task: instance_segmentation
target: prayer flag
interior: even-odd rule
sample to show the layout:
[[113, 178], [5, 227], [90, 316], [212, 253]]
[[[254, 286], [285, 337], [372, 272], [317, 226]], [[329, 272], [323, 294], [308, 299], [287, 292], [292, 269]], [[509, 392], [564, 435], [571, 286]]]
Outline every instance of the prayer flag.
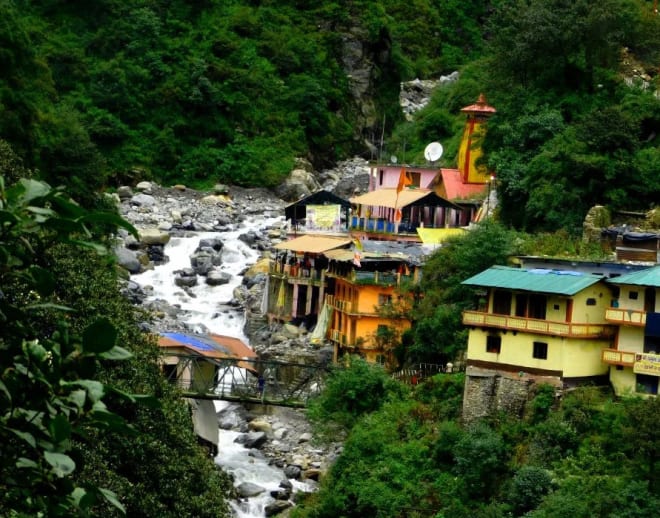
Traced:
[[361, 255], [359, 251], [355, 249], [354, 253], [353, 262], [356, 267], [360, 268], [361, 266]]
[[363, 246], [359, 238], [357, 237], [356, 237], [353, 242], [357, 250], [361, 251], [363, 250]]

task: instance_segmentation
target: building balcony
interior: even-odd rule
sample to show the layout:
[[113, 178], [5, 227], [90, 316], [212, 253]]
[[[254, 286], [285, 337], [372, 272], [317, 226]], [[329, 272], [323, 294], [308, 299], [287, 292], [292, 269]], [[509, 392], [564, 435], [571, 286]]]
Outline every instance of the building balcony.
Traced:
[[648, 353], [643, 353], [614, 349], [604, 349], [602, 353], [602, 361], [607, 364], [628, 367], [632, 367], [635, 374], [646, 374], [660, 377], [660, 354]]
[[312, 268], [304, 268], [298, 265], [283, 265], [275, 261], [271, 261], [269, 271], [271, 277], [279, 279], [284, 279], [291, 284], [300, 284], [320, 286], [326, 284], [325, 277], [325, 271]]
[[348, 342], [348, 336], [342, 333], [338, 330], [330, 330], [330, 340], [331, 340], [343, 346], [345, 346], [349, 345]]
[[326, 295], [326, 302], [332, 307], [337, 310], [347, 314], [351, 314], [354, 313], [354, 304], [349, 301], [337, 299], [334, 295]]
[[494, 328], [545, 335], [560, 336], [574, 338], [592, 338], [596, 339], [613, 337], [616, 330], [614, 325], [599, 324], [559, 322], [482, 312], [476, 311], [463, 311], [463, 325], [477, 327]]
[[602, 352], [602, 362], [612, 365], [618, 365], [630, 367], [634, 365], [635, 359], [635, 353], [629, 351], [613, 349], [604, 349]]
[[611, 307], [606, 309], [605, 317], [607, 321], [619, 324], [644, 327], [646, 323], [646, 311]]

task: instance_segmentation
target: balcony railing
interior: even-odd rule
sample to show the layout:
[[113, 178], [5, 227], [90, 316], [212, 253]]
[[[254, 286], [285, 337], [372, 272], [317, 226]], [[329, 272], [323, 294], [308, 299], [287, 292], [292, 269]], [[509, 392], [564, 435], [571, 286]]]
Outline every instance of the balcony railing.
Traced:
[[615, 332], [614, 326], [607, 325], [558, 322], [551, 321], [472, 311], [463, 311], [463, 324], [470, 326], [498, 328], [515, 331], [521, 331], [529, 333], [580, 338], [605, 338], [613, 336]]
[[627, 351], [614, 349], [604, 349], [602, 352], [602, 362], [613, 365], [633, 366], [635, 359], [635, 353]]
[[330, 333], [330, 339], [342, 345], [347, 345], [348, 343], [347, 336], [339, 331], [340, 330], [331, 330]]
[[636, 326], [645, 326], [646, 322], [646, 312], [644, 311], [611, 307], [607, 309], [606, 308], [605, 319], [611, 322]]

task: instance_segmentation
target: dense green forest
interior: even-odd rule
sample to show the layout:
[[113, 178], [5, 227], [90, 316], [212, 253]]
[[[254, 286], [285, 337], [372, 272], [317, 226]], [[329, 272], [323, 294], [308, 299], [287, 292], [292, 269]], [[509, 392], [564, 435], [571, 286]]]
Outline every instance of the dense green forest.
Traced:
[[[464, 346], [459, 311], [475, 303], [474, 293], [459, 286], [459, 281], [513, 254], [540, 250], [538, 240], [518, 231], [558, 231], [562, 252], [577, 232], [587, 209], [598, 202], [614, 209], [647, 210], [660, 200], [660, 102], [659, 98], [660, 20], [650, 0], [347, 0], [324, 2], [289, 0], [94, 0], [0, 0], [0, 456], [0, 508], [9, 516], [133, 515], [138, 516], [224, 516], [230, 482], [195, 443], [187, 408], [157, 372], [157, 348], [138, 328], [140, 316], [122, 295], [106, 235], [127, 224], [97, 202], [102, 191], [144, 179], [203, 188], [217, 182], [246, 186], [277, 186], [290, 171], [296, 157], [305, 157], [319, 169], [356, 154], [375, 159], [364, 142], [384, 142], [386, 157], [405, 148], [408, 161], [421, 163], [424, 146], [433, 139], [445, 143], [443, 165], [452, 166], [464, 122], [459, 110], [483, 93], [497, 110], [483, 144], [488, 165], [496, 175], [501, 225], [486, 225], [440, 250], [426, 266], [413, 330], [403, 337], [403, 361], [447, 360]], [[457, 421], [462, 379], [441, 377], [411, 393], [356, 361], [313, 411], [321, 421], [331, 421], [348, 437], [345, 450], [320, 493], [299, 509], [300, 516], [519, 516], [649, 516], [658, 514], [658, 400], [616, 402], [592, 389], [574, 393], [557, 402], [542, 389], [523, 420], [503, 418], [464, 429]], [[460, 80], [438, 90], [412, 123], [403, 120], [398, 103], [400, 81], [438, 76], [459, 70]]]
[[[496, 174], [503, 222], [525, 230], [575, 229], [589, 207], [599, 202], [617, 209], [645, 210], [659, 198], [660, 109], [657, 96], [660, 53], [660, 21], [650, 0], [605, 0], [601, 2], [554, 0], [382, 1], [354, 0], [315, 3], [292, 0], [263, 1], [101, 0], [93, 2], [0, 0], [0, 135], [39, 175], [53, 185], [65, 184], [78, 199], [107, 187], [146, 178], [201, 187], [220, 182], [242, 185], [276, 186], [292, 168], [294, 157], [308, 157], [317, 168], [358, 153], [372, 159], [364, 140], [378, 144], [383, 137], [386, 156], [404, 149], [409, 161], [421, 162], [424, 145], [433, 139], [446, 143], [445, 165], [452, 166], [463, 121], [459, 110], [484, 92], [497, 110], [485, 142], [489, 165]], [[429, 106], [411, 123], [404, 123], [398, 104], [399, 82], [416, 78], [433, 78], [459, 69], [460, 81], [438, 91]], [[366, 84], [360, 97], [353, 92], [361, 82]]]
[[305, 497], [291, 515], [297, 518], [445, 518], [499, 518], [523, 516], [542, 518], [648, 517], [660, 514], [660, 441], [657, 432], [660, 421], [660, 398], [614, 401], [608, 392], [591, 386], [575, 390], [557, 398], [553, 386], [539, 385], [523, 416], [502, 415], [466, 425], [460, 422], [464, 375], [440, 374], [409, 390], [391, 378], [380, 368], [353, 357], [348, 368], [335, 371], [322, 398], [310, 410], [310, 414], [330, 437], [347, 436], [342, 455], [332, 467], [319, 492]]

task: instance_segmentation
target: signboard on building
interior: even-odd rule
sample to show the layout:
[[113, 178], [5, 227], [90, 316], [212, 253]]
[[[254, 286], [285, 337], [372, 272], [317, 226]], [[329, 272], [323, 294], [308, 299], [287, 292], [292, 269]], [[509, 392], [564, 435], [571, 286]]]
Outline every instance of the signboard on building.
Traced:
[[341, 230], [340, 212], [341, 206], [339, 205], [306, 205], [306, 230], [314, 230], [338, 232]]
[[633, 369], [634, 373], [655, 375], [656, 376], [660, 376], [660, 354], [642, 353], [637, 353], [636, 355]]

